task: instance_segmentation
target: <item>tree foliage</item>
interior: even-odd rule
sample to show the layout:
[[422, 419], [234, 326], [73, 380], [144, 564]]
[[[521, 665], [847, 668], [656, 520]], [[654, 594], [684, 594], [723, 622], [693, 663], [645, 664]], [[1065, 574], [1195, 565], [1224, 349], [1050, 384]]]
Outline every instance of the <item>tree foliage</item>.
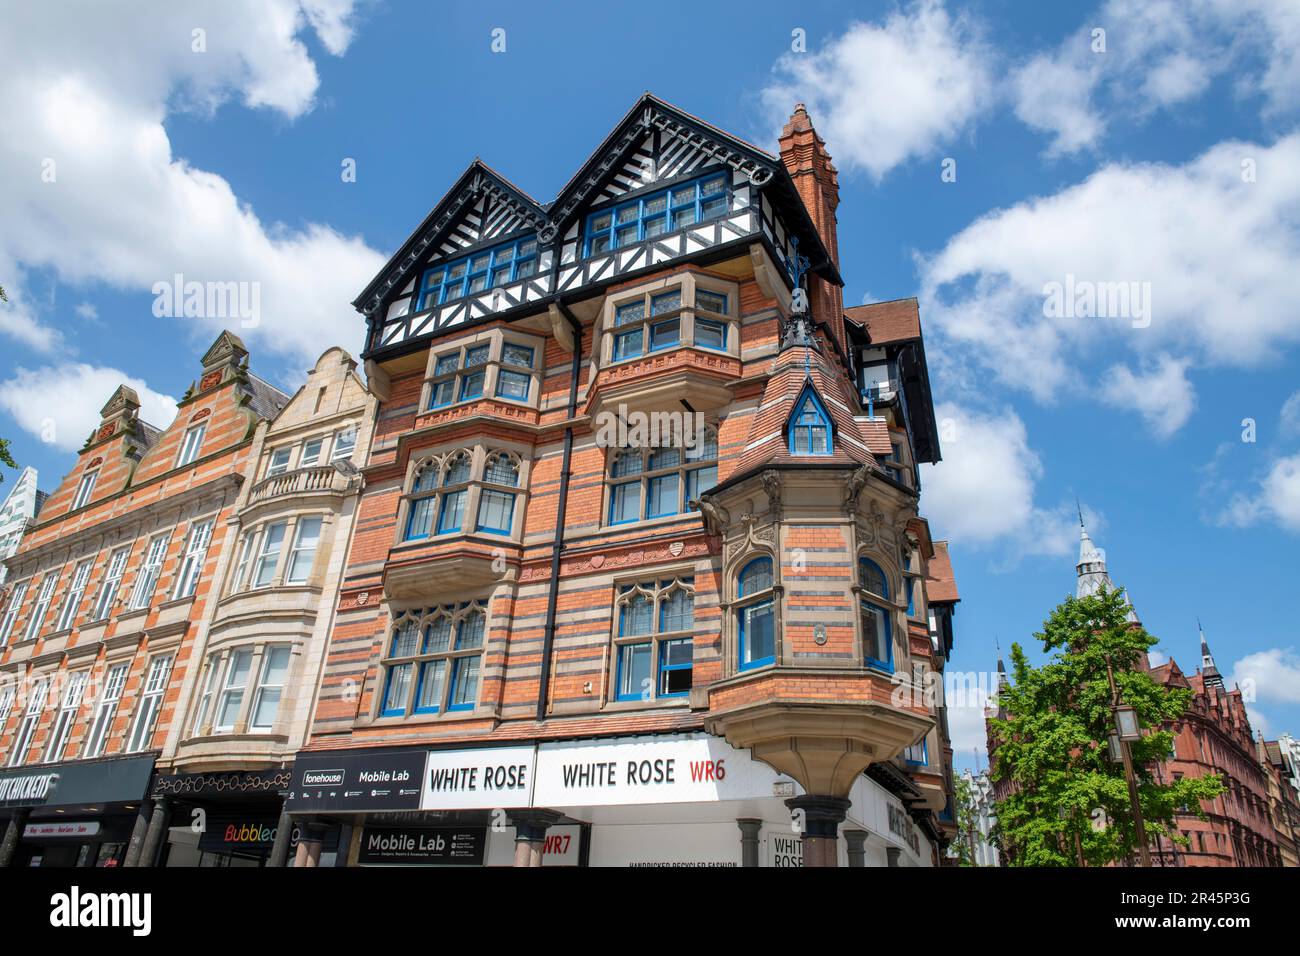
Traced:
[[1050, 660], [1041, 667], [1031, 667], [1019, 643], [1012, 646], [1012, 683], [1001, 690], [997, 699], [1003, 715], [990, 721], [996, 743], [993, 778], [1012, 782], [1011, 794], [997, 805], [999, 837], [1012, 865], [1045, 866], [1105, 865], [1135, 856], [1137, 837], [1123, 765], [1110, 759], [1107, 743], [1115, 725], [1106, 663], [1109, 658], [1122, 702], [1135, 708], [1145, 736], [1130, 745], [1149, 844], [1158, 834], [1185, 846], [1174, 825], [1174, 814], [1184, 805], [1203, 815], [1199, 801], [1216, 797], [1224, 788], [1216, 775], [1158, 782], [1151, 771], [1169, 755], [1175, 734], [1167, 726], [1182, 716], [1191, 701], [1192, 690], [1166, 688], [1138, 666], [1155, 639], [1139, 625], [1129, 622], [1123, 591], [1103, 588], [1097, 595], [1068, 599], [1052, 611], [1037, 637]]
[[957, 833], [950, 847], [957, 857], [959, 866], [973, 866], [977, 865], [973, 855], [975, 846], [983, 839], [976, 825], [972, 804], [972, 789], [970, 781], [966, 777], [954, 773], [954, 802], [956, 809]]

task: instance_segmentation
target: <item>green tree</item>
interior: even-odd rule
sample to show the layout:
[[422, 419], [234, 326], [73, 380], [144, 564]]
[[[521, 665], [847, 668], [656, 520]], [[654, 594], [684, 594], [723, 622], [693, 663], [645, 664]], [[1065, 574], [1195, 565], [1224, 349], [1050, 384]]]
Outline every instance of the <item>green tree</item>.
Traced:
[[954, 802], [956, 810], [957, 832], [951, 848], [957, 857], [959, 866], [975, 866], [974, 852], [977, 844], [982, 838], [976, 825], [972, 805], [971, 783], [963, 776], [953, 773], [954, 789]]
[[[10, 453], [8, 440], [0, 438], [0, 463], [12, 468], [17, 468], [17, 465]], [[0, 484], [4, 479], [4, 475], [0, 472]]]
[[1129, 609], [1121, 590], [1103, 588], [1097, 595], [1068, 599], [1053, 610], [1037, 637], [1050, 660], [1041, 667], [1031, 666], [1019, 644], [1012, 646], [1012, 682], [999, 692], [1000, 716], [990, 721], [994, 747], [993, 778], [1012, 782], [1012, 794], [998, 804], [999, 835], [1011, 866], [1100, 866], [1134, 857], [1137, 837], [1123, 766], [1110, 758], [1107, 742], [1114, 727], [1108, 662], [1123, 703], [1133, 707], [1146, 734], [1131, 745], [1141, 807], [1149, 842], [1159, 835], [1186, 846], [1174, 826], [1174, 814], [1184, 805], [1203, 815], [1199, 801], [1215, 797], [1224, 790], [1217, 774], [1159, 783], [1151, 770], [1168, 756], [1175, 735], [1165, 727], [1183, 715], [1193, 695], [1189, 689], [1169, 689], [1138, 668], [1140, 659], [1157, 641], [1139, 625], [1126, 620]]

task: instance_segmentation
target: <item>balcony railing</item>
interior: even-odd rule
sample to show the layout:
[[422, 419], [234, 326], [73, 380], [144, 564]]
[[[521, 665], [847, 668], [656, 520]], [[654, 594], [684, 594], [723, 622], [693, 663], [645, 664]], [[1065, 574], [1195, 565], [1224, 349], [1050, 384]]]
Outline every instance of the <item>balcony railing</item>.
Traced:
[[349, 478], [335, 463], [296, 469], [263, 479], [252, 488], [249, 499], [250, 504], [256, 503], [284, 496], [315, 492], [344, 491], [347, 487]]

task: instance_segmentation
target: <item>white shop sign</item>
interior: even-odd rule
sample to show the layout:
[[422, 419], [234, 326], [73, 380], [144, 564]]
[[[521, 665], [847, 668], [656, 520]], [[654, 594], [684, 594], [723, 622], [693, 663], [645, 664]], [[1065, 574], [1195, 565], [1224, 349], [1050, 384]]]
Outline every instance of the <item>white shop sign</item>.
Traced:
[[567, 807], [710, 802], [772, 797], [774, 783], [785, 778], [717, 737], [706, 735], [622, 738], [614, 741], [570, 742], [538, 745], [534, 807]]
[[531, 805], [536, 749], [530, 746], [436, 751], [429, 752], [422, 785], [421, 808], [425, 810], [462, 809], [524, 808]]

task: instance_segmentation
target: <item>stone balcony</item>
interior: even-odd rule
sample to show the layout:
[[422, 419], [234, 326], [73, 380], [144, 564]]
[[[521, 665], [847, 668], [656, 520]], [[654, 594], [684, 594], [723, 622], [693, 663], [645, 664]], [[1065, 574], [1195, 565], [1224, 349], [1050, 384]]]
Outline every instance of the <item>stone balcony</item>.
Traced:
[[340, 463], [313, 466], [296, 469], [263, 479], [250, 490], [248, 505], [253, 505], [289, 496], [297, 497], [319, 493], [340, 495], [346, 493], [358, 475], [353, 469]]

